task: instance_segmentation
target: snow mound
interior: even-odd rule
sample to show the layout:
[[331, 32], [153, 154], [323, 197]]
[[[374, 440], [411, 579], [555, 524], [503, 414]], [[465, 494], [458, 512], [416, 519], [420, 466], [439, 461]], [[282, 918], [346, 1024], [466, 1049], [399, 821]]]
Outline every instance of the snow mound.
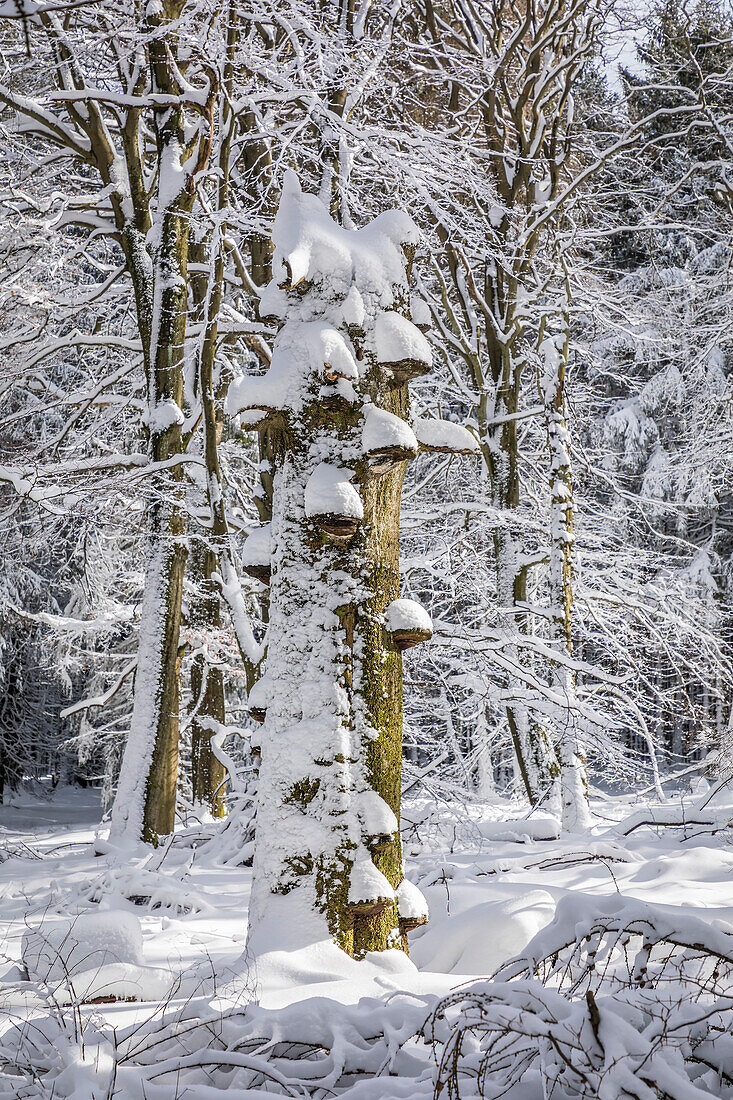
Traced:
[[393, 633], [399, 631], [416, 631], [432, 633], [433, 626], [431, 617], [422, 605], [412, 600], [404, 598], [400, 598], [391, 602], [384, 611], [386, 629]]
[[99, 913], [86, 913], [73, 918], [57, 920], [47, 919], [37, 927], [29, 929], [24, 935], [22, 943], [22, 959], [31, 978], [52, 984], [62, 982], [69, 976], [109, 964], [143, 965], [143, 945], [141, 924], [134, 914], [122, 911], [108, 911]]
[[320, 463], [312, 473], [305, 487], [305, 511], [308, 518], [320, 515], [336, 515], [361, 520], [364, 514], [362, 501], [355, 487], [351, 484], [352, 472], [328, 463]]
[[[274, 255], [273, 260], [274, 283], [296, 287], [304, 281], [327, 286], [333, 297], [346, 299], [352, 286], [356, 283], [361, 291], [377, 295], [385, 305], [393, 302], [393, 287], [405, 284], [403, 244], [417, 244], [420, 233], [410, 217], [398, 209], [384, 212], [360, 230], [347, 230], [335, 223], [317, 195], [303, 193], [295, 171], [287, 171], [284, 177], [281, 198], [273, 228]], [[358, 302], [352, 298], [347, 307], [346, 323], [360, 324]]]
[[382, 364], [398, 363], [409, 360], [425, 363], [428, 367], [432, 365], [432, 350], [425, 336], [413, 323], [394, 311], [380, 313], [376, 318], [374, 331], [377, 357], [378, 362]]
[[420, 969], [439, 972], [479, 976], [491, 974], [503, 963], [522, 952], [530, 941], [552, 920], [555, 912], [555, 903], [547, 891], [521, 889], [517, 896], [478, 904], [450, 917], [449, 934], [444, 922], [439, 920], [427, 926], [411, 946], [412, 959]]
[[164, 969], [147, 966], [138, 966], [128, 963], [114, 963], [76, 973], [54, 989], [55, 999], [60, 1003], [107, 1001], [159, 1002], [167, 998], [176, 983], [176, 978], [171, 972]]
[[124, 911], [107, 911], [99, 913], [85, 913], [76, 917], [56, 920], [47, 919], [37, 927], [29, 929], [24, 935], [20, 955], [30, 978], [54, 988], [54, 995], [59, 1004], [73, 1001], [116, 1000], [157, 1001], [167, 997], [174, 980], [170, 971], [144, 966], [142, 931], [140, 923], [134, 914]]
[[362, 447], [364, 452], [368, 453], [389, 448], [397, 448], [407, 450], [416, 454], [418, 449], [418, 442], [413, 431], [407, 423], [398, 416], [375, 406], [370, 406], [366, 412], [364, 426], [362, 432]]
[[462, 426], [449, 421], [433, 418], [416, 418], [413, 426], [415, 434], [420, 445], [426, 450], [461, 453], [479, 453], [479, 445], [472, 433]]

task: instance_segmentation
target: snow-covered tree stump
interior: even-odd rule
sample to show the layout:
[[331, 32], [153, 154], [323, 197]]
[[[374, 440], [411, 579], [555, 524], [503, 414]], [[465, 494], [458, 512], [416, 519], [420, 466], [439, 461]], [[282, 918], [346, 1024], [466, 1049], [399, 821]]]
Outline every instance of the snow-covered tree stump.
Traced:
[[430, 637], [430, 617], [416, 604], [399, 599], [399, 522], [401, 491], [407, 461], [418, 453], [419, 443], [409, 423], [408, 380], [431, 369], [431, 347], [409, 317], [409, 269], [418, 231], [407, 215], [391, 210], [356, 232], [338, 227], [316, 196], [303, 194], [294, 173], [287, 174], [274, 229], [274, 279], [263, 294], [262, 313], [282, 320], [267, 375], [240, 379], [230, 387], [227, 410], [248, 428], [268, 428], [276, 452], [272, 522], [246, 554], [246, 570], [271, 584], [265, 673], [250, 697], [251, 709], [264, 717], [249, 946], [254, 955], [270, 948], [297, 948], [330, 938], [352, 955], [406, 944], [405, 930], [416, 922], [400, 916], [397, 893], [403, 879], [399, 826], [402, 736], [402, 649]]

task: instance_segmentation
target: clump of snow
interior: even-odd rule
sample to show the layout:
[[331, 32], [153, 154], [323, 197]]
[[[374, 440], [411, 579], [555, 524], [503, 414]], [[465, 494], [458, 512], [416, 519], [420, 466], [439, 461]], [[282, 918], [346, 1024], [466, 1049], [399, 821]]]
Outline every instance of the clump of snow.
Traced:
[[272, 549], [271, 542], [271, 524], [267, 523], [251, 530], [245, 542], [241, 557], [243, 566], [265, 565], [270, 562]]
[[509, 957], [520, 953], [526, 946], [554, 916], [555, 906], [551, 895], [545, 890], [528, 890], [526, 886], [512, 885], [503, 888], [504, 897], [472, 905], [460, 912], [455, 912], [455, 897], [450, 924], [450, 935], [446, 935], [446, 927], [443, 921], [436, 921], [435, 926], [428, 925], [411, 946], [411, 956], [420, 968], [439, 972], [470, 975], [490, 974]]
[[464, 427], [449, 421], [433, 418], [416, 418], [413, 425], [415, 434], [420, 445], [427, 450], [461, 453], [479, 453], [479, 445], [472, 433]]
[[117, 910], [82, 914], [73, 918], [47, 919], [24, 933], [21, 948], [21, 957], [30, 978], [50, 986], [58, 1003], [67, 1003], [74, 1000], [90, 1001], [97, 998], [124, 1000], [161, 1000], [170, 992], [173, 979], [171, 972], [144, 965], [142, 931], [139, 919], [132, 913]]
[[266, 710], [271, 703], [274, 689], [274, 685], [272, 679], [266, 675], [262, 675], [252, 687], [248, 696], [248, 702], [250, 709], [255, 709]]
[[[359, 377], [358, 367], [352, 351], [342, 334], [330, 326], [322, 326], [318, 333], [319, 351], [323, 356], [323, 362], [326, 375], [357, 381]], [[309, 337], [313, 330], [309, 328]]]
[[366, 835], [371, 837], [391, 835], [397, 832], [399, 825], [395, 814], [380, 795], [375, 790], [366, 790], [357, 796], [356, 809], [361, 819]]
[[279, 284], [285, 282], [294, 288], [304, 281], [327, 285], [332, 295], [345, 299], [355, 282], [362, 292], [377, 294], [385, 305], [393, 302], [393, 287], [405, 284], [405, 259], [402, 245], [418, 243], [419, 233], [413, 221], [401, 210], [386, 211], [361, 230], [346, 230], [333, 221], [318, 196], [302, 192], [296, 173], [289, 171], [284, 176], [282, 194], [273, 228], [274, 254], [273, 261], [274, 281]]
[[353, 473], [343, 468], [327, 463], [320, 463], [312, 473], [305, 487], [305, 512], [308, 517], [331, 514], [361, 520], [364, 514], [363, 504], [357, 490], [351, 483]]
[[432, 350], [425, 336], [413, 323], [394, 311], [382, 312], [376, 317], [374, 333], [377, 357], [379, 364], [398, 363], [411, 360], [423, 363], [429, 368], [432, 363]]
[[144, 410], [141, 416], [141, 422], [154, 434], [162, 433], [174, 425], [184, 423], [185, 418], [180, 406], [171, 398], [158, 401], [155, 405]]
[[288, 296], [285, 290], [278, 286], [274, 280], [263, 287], [260, 293], [259, 306], [260, 318], [264, 319], [281, 320], [287, 315], [288, 305]]
[[360, 327], [364, 322], [366, 313], [364, 301], [357, 287], [354, 284], [350, 289], [342, 305], [341, 312], [344, 323], [348, 326]]
[[431, 617], [422, 605], [415, 601], [404, 598], [398, 598], [390, 603], [385, 610], [384, 614], [386, 627], [390, 632], [405, 631], [418, 631], [432, 634], [433, 626]]
[[400, 919], [411, 921], [426, 920], [429, 915], [429, 907], [426, 899], [418, 887], [407, 878], [403, 878], [396, 892]]
[[423, 298], [419, 296], [413, 295], [410, 300], [410, 313], [412, 322], [421, 329], [427, 329], [431, 327], [432, 323], [432, 316], [428, 302]]
[[362, 448], [365, 453], [391, 448], [398, 448], [407, 450], [417, 453], [418, 443], [414, 433], [408, 424], [399, 417], [383, 409], [370, 405], [366, 412], [362, 435]]
[[273, 344], [271, 364], [263, 376], [242, 376], [232, 382], [227, 393], [225, 408], [228, 415], [234, 416], [250, 409], [300, 411], [314, 380], [329, 377], [355, 381], [360, 377], [353, 352], [343, 335], [336, 329], [322, 321], [290, 321], [280, 332]]
[[368, 854], [356, 857], [352, 867], [350, 877], [349, 902], [353, 904], [375, 901], [379, 899], [394, 899], [395, 893], [388, 880], [378, 869], [374, 864]]

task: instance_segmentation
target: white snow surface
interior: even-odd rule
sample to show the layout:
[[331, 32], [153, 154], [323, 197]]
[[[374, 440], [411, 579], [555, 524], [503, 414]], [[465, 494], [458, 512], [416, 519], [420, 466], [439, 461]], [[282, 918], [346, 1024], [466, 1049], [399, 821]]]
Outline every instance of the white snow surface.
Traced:
[[280, 284], [287, 276], [287, 263], [293, 286], [305, 280], [318, 284], [327, 283], [331, 295], [347, 302], [344, 322], [360, 324], [358, 303], [348, 296], [353, 285], [358, 286], [360, 294], [376, 295], [385, 308], [393, 302], [393, 286], [404, 284], [404, 257], [402, 245], [419, 241], [419, 231], [408, 215], [398, 210], [386, 211], [360, 230], [345, 230], [333, 221], [317, 196], [303, 193], [295, 173], [290, 171], [285, 173], [280, 203], [273, 227], [275, 283]]
[[433, 626], [431, 617], [424, 607], [416, 601], [405, 598], [398, 598], [390, 603], [385, 610], [384, 615], [386, 628], [391, 632], [407, 630], [416, 630], [428, 632], [432, 634]]
[[362, 520], [364, 514], [362, 501], [356, 488], [351, 484], [352, 472], [343, 468], [324, 462], [316, 467], [306, 483], [305, 490], [305, 514], [309, 517], [330, 514]]
[[397, 363], [407, 360], [414, 360], [424, 363], [428, 366], [432, 365], [432, 350], [424, 334], [410, 321], [395, 311], [387, 311], [377, 315], [375, 323], [375, 343], [378, 362], [384, 364]]
[[364, 424], [362, 432], [362, 450], [367, 454], [371, 452], [391, 447], [407, 449], [417, 454], [418, 444], [414, 432], [404, 420], [386, 410], [370, 405], [366, 411]]
[[426, 926], [413, 951], [413, 957], [417, 964], [430, 970], [448, 973], [472, 975], [479, 971], [490, 974], [505, 960], [520, 952], [531, 938], [553, 918], [554, 904], [551, 894], [543, 890], [518, 889], [497, 884], [493, 899], [474, 905], [462, 912], [457, 907], [453, 909], [454, 917], [451, 934], [447, 936], [439, 931], [439, 926]]
[[[0, 987], [0, 1096], [20, 1094], [26, 1057], [39, 1077], [27, 1095], [89, 1100], [106, 1097], [115, 1071], [114, 1100], [167, 1100], [178, 1090], [205, 1100], [221, 1097], [224, 1088], [234, 1100], [274, 1094], [250, 1084], [245, 1068], [221, 1070], [197, 1064], [210, 1048], [212, 1027], [222, 1027], [230, 1050], [249, 1036], [320, 1043], [330, 1052], [319, 1071], [330, 1089], [354, 1058], [363, 1067], [358, 1078], [335, 1091], [349, 1100], [431, 1100], [434, 1089], [430, 1051], [409, 1038], [420, 1029], [437, 998], [473, 979], [485, 977], [516, 954], [540, 957], [598, 912], [606, 919], [654, 917], [656, 928], [708, 941], [728, 951], [733, 930], [733, 795], [721, 790], [700, 813], [694, 810], [698, 796], [678, 794], [662, 805], [625, 794], [592, 801], [592, 827], [581, 835], [555, 837], [548, 815], [538, 821], [504, 800], [449, 805], [419, 797], [404, 804], [406, 870], [429, 904], [430, 923], [410, 934], [411, 960], [395, 949], [356, 963], [323, 938], [304, 948], [283, 941], [278, 908], [293, 905], [288, 895], [272, 899], [268, 945], [254, 961], [244, 956], [251, 869], [218, 864], [213, 846], [193, 859], [189, 839], [201, 832], [199, 822], [180, 823], [175, 844], [130, 855], [95, 857], [92, 843], [100, 828], [99, 792], [60, 787], [43, 798], [22, 792], [0, 807], [0, 924], [4, 931]], [[86, 1004], [49, 1010], [43, 985], [20, 970], [27, 927], [69, 925], [81, 915], [97, 915], [121, 936], [121, 950], [140, 961], [137, 928], [141, 928], [144, 967], [161, 974], [157, 993], [151, 980], [129, 993], [151, 995], [151, 1002]], [[160, 1048], [164, 1002], [185, 1023], [176, 1042]], [[158, 885], [157, 901], [136, 905], [125, 897], [126, 883], [140, 893], [146, 876]], [[541, 1086], [529, 1076], [512, 1100], [542, 1100]], [[128, 982], [140, 962], [109, 963], [99, 970], [105, 982], [116, 965]], [[115, 1050], [128, 1041], [142, 1053], [115, 1067]], [[372, 1048], [363, 1037], [383, 1034], [385, 1039]], [[207, 1020], [206, 1031], [189, 1030], [196, 1019]], [[643, 824], [655, 821], [680, 823], [677, 828]], [[3, 1061], [12, 1050], [12, 1078]], [[170, 1075], [151, 1078], [170, 1064]]]
[[478, 453], [480, 448], [476, 439], [468, 429], [452, 422], [436, 418], [418, 418], [413, 421], [413, 428], [418, 441], [425, 447], [459, 452]]
[[349, 896], [349, 901], [353, 903], [366, 902], [383, 898], [394, 899], [395, 892], [387, 879], [374, 864], [368, 852], [365, 851], [355, 859], [351, 872]]
[[300, 411], [309, 392], [328, 375], [349, 381], [357, 380], [359, 376], [354, 353], [344, 336], [331, 325], [319, 320], [291, 321], [281, 329], [273, 344], [271, 362], [266, 374], [259, 376], [241, 376], [230, 383], [224, 410], [233, 417], [249, 409]]
[[262, 565], [270, 563], [271, 551], [271, 537], [270, 524], [267, 523], [252, 529], [248, 535], [243, 548], [241, 558], [243, 565]]

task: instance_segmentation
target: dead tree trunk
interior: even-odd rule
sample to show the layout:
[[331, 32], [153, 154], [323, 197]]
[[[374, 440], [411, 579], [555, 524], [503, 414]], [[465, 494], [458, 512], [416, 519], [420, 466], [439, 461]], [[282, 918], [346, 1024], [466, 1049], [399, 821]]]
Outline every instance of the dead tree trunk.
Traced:
[[258, 563], [253, 550], [250, 568], [267, 569], [270, 583], [270, 617], [265, 671], [250, 695], [251, 710], [263, 723], [249, 945], [253, 954], [286, 946], [292, 949], [329, 938], [352, 955], [406, 944], [405, 932], [426, 918], [425, 907], [403, 881], [399, 827], [402, 736], [402, 650], [431, 636], [430, 618], [420, 606], [399, 598], [399, 508], [405, 465], [418, 451], [418, 442], [409, 424], [408, 380], [430, 369], [431, 353], [425, 337], [409, 320], [409, 258], [417, 233], [410, 219], [391, 211], [361, 231], [341, 230], [315, 196], [303, 195], [293, 173], [287, 175], [274, 232], [274, 277], [262, 303], [283, 321], [266, 376], [241, 379], [230, 388], [227, 410], [253, 431], [268, 426], [274, 453], [273, 513], [268, 530], [257, 533], [257, 546], [268, 547], [268, 560]]

